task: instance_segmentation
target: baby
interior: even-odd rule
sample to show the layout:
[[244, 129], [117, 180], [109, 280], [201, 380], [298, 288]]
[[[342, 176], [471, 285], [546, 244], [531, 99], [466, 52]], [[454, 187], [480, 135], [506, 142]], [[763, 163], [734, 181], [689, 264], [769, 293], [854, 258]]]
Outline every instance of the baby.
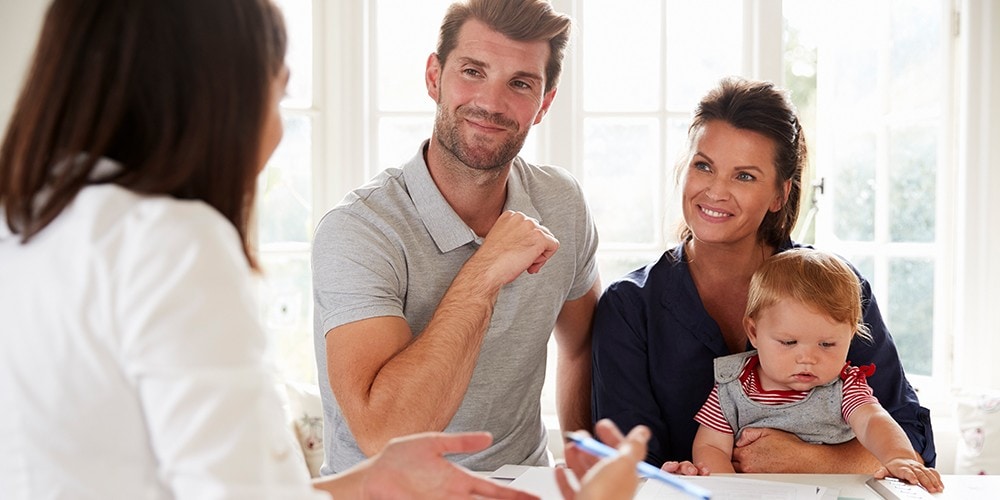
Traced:
[[874, 366], [854, 367], [847, 363], [848, 350], [855, 335], [868, 339], [868, 329], [863, 323], [860, 284], [852, 269], [835, 256], [812, 249], [792, 249], [771, 257], [757, 270], [751, 281], [744, 324], [749, 340], [756, 350], [715, 359], [715, 388], [695, 418], [700, 425], [693, 444], [693, 462], [715, 473], [733, 473], [732, 455], [735, 438], [746, 427], [774, 428], [793, 433], [804, 441], [831, 444], [846, 442], [856, 437], [884, 466], [875, 475], [880, 478], [888, 474], [935, 492], [944, 490], [939, 473], [923, 464], [903, 431], [873, 395], [865, 379], [874, 372]]

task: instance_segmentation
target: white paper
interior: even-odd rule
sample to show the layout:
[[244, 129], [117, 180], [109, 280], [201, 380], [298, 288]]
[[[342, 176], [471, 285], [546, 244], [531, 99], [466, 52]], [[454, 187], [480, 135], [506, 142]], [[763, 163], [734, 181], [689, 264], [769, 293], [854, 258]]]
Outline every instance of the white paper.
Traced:
[[508, 464], [502, 466], [488, 476], [491, 477], [489, 478], [507, 480], [513, 480], [517, 478], [527, 470], [531, 468], [531, 466], [517, 465], [512, 465]]
[[[827, 488], [816, 485], [810, 485], [730, 477], [708, 476], [684, 476], [684, 480], [711, 491], [713, 499], [742, 500], [820, 500], [827, 494]], [[687, 494], [663, 482], [654, 480], [647, 480], [639, 489], [635, 497], [636, 500], [653, 500], [676, 499], [683, 500], [690, 499]]]
[[[555, 478], [555, 469], [550, 467], [528, 467], [524, 472], [508, 485], [508, 486], [537, 495], [543, 500], [562, 500], [563, 498]], [[573, 486], [576, 484], [574, 480], [573, 473], [568, 469], [566, 469], [567, 476]]]
[[[838, 491], [817, 485], [717, 476], [684, 476], [683, 479], [710, 490], [714, 499], [741, 500], [819, 500], [838, 497]], [[555, 479], [555, 469], [548, 467], [512, 466], [508, 468], [501, 467], [490, 476], [497, 478], [505, 476], [518, 475], [508, 486], [537, 495], [543, 500], [562, 500], [562, 496]], [[646, 480], [639, 487], [634, 498], [638, 500], [689, 500], [687, 494], [665, 483], [654, 480]], [[572, 472], [567, 469], [567, 475], [574, 486], [576, 485]]]

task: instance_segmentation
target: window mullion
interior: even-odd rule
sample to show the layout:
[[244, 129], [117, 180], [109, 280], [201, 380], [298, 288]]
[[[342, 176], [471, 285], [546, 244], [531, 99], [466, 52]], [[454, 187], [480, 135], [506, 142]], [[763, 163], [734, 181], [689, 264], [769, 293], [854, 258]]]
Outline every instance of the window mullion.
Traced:
[[[320, 217], [350, 190], [365, 181], [365, 156], [364, 152], [365, 136], [358, 124], [365, 123], [364, 99], [358, 96], [368, 96], [368, 79], [365, 74], [367, 51], [364, 2], [330, 2], [315, 0], [317, 17], [322, 17], [324, 29], [316, 31], [321, 42], [316, 45], [321, 48], [317, 57], [321, 62], [321, 90], [318, 103], [323, 111], [320, 127], [323, 139], [318, 144], [319, 167], [315, 169], [315, 216]], [[344, 75], [362, 75], [348, 77]]]
[[777, 84], [781, 85], [783, 81], [783, 13], [781, 0], [744, 0], [744, 73], [752, 78], [771, 81]]

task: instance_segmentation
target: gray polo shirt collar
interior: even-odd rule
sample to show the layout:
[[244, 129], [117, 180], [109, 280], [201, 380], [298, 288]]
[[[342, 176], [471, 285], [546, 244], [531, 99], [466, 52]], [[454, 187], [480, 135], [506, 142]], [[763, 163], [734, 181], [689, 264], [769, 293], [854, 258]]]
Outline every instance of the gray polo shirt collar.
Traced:
[[[423, 224], [441, 252], [445, 253], [471, 243], [481, 245], [483, 239], [477, 236], [462, 220], [443, 197], [430, 175], [423, 153], [429, 141], [424, 141], [417, 153], [403, 168], [403, 178], [411, 198]], [[525, 188], [522, 177], [525, 165], [521, 157], [516, 157], [510, 169], [507, 184], [507, 198], [505, 209], [521, 212], [543, 223]]]

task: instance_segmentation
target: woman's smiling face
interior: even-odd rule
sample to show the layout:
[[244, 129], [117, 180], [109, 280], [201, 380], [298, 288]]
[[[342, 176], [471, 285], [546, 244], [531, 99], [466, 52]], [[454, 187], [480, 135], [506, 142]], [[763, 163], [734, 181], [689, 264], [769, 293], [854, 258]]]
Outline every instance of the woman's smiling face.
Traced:
[[775, 146], [771, 138], [754, 131], [737, 128], [722, 120], [713, 120], [706, 123], [696, 134], [693, 140], [688, 162], [683, 174], [683, 215], [696, 240], [717, 243], [736, 243], [749, 238], [756, 241], [757, 231], [767, 212], [779, 210], [785, 201], [788, 183], [778, 184], [774, 160]]

